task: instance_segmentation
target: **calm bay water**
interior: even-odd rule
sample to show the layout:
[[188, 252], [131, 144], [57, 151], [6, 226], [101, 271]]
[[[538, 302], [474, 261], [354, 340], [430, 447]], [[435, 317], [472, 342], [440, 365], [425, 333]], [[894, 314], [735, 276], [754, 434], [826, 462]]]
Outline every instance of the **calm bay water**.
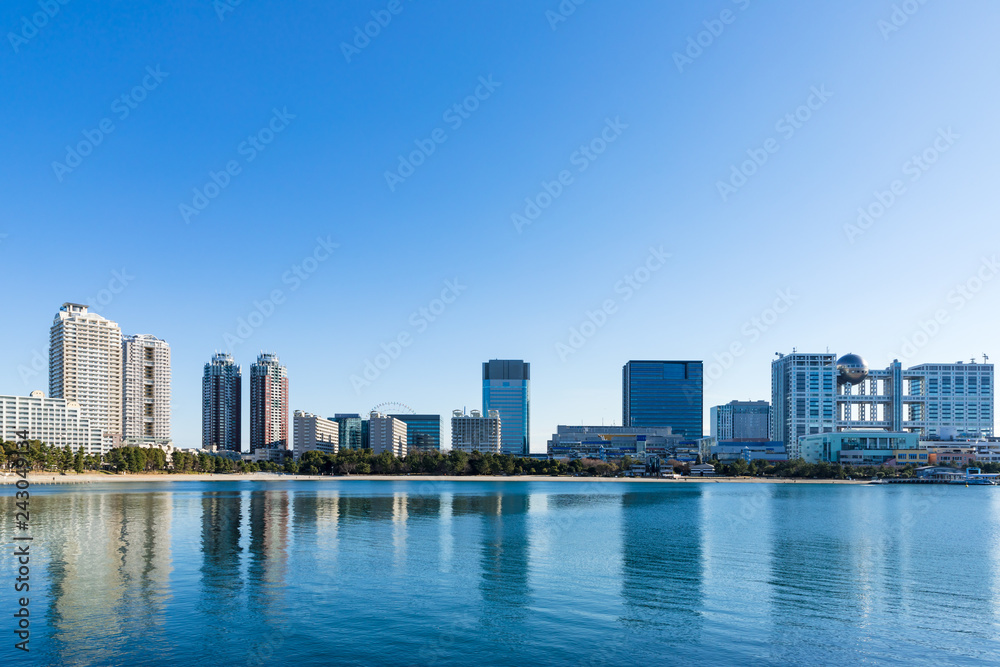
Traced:
[[100, 665], [251, 665], [264, 664], [451, 665], [788, 664], [1000, 664], [1000, 488], [735, 484], [663, 484], [572, 482], [384, 482], [173, 482], [32, 488], [31, 654], [13, 650], [13, 487], [2, 487], [3, 595], [0, 660], [3, 664]]

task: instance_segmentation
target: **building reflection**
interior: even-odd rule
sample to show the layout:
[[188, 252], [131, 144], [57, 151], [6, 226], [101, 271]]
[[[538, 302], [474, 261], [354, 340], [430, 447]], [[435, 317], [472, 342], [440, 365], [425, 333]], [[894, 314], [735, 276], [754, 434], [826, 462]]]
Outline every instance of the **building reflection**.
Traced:
[[667, 629], [679, 644], [697, 641], [703, 629], [703, 618], [700, 610], [703, 600], [703, 550], [701, 540], [701, 505], [699, 484], [670, 489], [668, 493], [652, 489], [622, 493], [622, 585], [621, 592], [624, 607], [621, 620], [626, 626], [639, 631], [652, 627]]
[[45, 615], [52, 630], [52, 664], [85, 664], [99, 661], [93, 637], [136, 636], [149, 637], [141, 649], [151, 654], [166, 648], [162, 631], [165, 623], [165, 607], [170, 598], [172, 504], [169, 493], [147, 493], [143, 494], [78, 494], [32, 499], [38, 514], [47, 518], [35, 535], [34, 548], [44, 544], [51, 554], [46, 567], [51, 601]]
[[481, 569], [480, 589], [482, 600], [480, 621], [497, 641], [509, 644], [522, 644], [530, 632], [524, 625], [531, 600], [529, 584], [529, 545], [527, 521], [529, 502], [527, 495], [496, 493], [489, 495], [461, 496], [453, 499], [463, 507], [457, 510], [452, 507], [455, 514], [470, 511], [480, 515], [482, 524], [480, 557]]

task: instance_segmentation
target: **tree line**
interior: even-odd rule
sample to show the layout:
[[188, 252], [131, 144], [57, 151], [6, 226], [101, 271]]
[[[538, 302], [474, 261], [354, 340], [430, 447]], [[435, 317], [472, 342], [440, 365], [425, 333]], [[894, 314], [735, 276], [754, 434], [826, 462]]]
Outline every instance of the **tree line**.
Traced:
[[[401, 458], [387, 452], [375, 455], [371, 449], [342, 450], [335, 454], [314, 451], [306, 452], [297, 463], [289, 458], [284, 462], [247, 462], [201, 452], [196, 453], [175, 451], [168, 464], [166, 453], [159, 448], [117, 447], [102, 455], [85, 454], [82, 447], [75, 452], [68, 446], [60, 448], [31, 440], [28, 451], [18, 450], [16, 442], [2, 442], [4, 467], [10, 469], [19, 455], [26, 459], [30, 471], [103, 471], [118, 472], [231, 473], [278, 472], [314, 475], [390, 475], [425, 474], [445, 476], [514, 475], [571, 475], [613, 477], [624, 475], [637, 461], [629, 457], [614, 461], [603, 461], [596, 459], [550, 460], [489, 453], [452, 451], [413, 452]], [[891, 468], [880, 466], [845, 466], [835, 463], [807, 463], [801, 459], [789, 461], [740, 460], [724, 463], [714, 458], [708, 461], [714, 465], [716, 476], [739, 476], [832, 479], [887, 477], [914, 477], [915, 467]], [[667, 460], [662, 470], [686, 475], [690, 473], [690, 464]], [[1000, 473], [1000, 463], [973, 463], [969, 466], [981, 468], [984, 473]]]

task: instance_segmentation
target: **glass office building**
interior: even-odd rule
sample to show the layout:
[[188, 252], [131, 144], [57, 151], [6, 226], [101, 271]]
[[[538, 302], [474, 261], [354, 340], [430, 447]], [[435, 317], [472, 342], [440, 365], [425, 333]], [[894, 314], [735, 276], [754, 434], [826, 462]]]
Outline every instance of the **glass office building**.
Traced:
[[703, 438], [703, 363], [699, 361], [629, 361], [623, 368], [623, 425], [627, 427], [671, 427], [674, 433], [680, 434], [689, 439]]
[[526, 457], [530, 452], [530, 364], [519, 360], [491, 360], [483, 363], [483, 414], [488, 414], [492, 409], [499, 412], [501, 424], [501, 445], [502, 453]]
[[421, 451], [436, 452], [440, 451], [441, 435], [441, 422], [440, 415], [432, 414], [392, 414], [391, 416], [407, 424], [407, 452]]
[[356, 413], [338, 413], [330, 420], [337, 423], [339, 428], [339, 449], [361, 449], [368, 446], [366, 438], [363, 438], [362, 425], [362, 419], [360, 415]]

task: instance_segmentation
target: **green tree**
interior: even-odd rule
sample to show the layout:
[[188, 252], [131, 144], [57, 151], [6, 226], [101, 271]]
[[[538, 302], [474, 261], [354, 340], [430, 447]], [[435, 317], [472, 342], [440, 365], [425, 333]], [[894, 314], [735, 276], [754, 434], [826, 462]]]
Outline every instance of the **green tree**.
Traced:
[[74, 458], [74, 468], [77, 473], [84, 473], [84, 463], [85, 459], [83, 447], [81, 445], [78, 449]]

